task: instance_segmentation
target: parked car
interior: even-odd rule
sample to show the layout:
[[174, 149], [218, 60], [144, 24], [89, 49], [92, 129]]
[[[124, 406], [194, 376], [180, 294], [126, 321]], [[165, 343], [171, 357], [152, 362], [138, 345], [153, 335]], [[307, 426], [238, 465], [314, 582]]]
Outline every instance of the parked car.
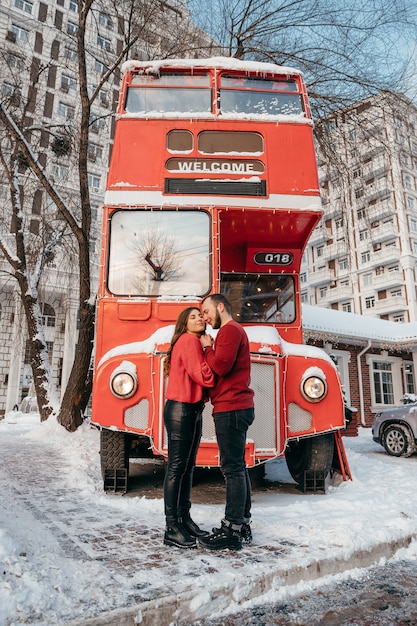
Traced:
[[375, 442], [383, 446], [388, 454], [394, 456], [398, 457], [402, 456], [407, 457], [411, 456], [417, 449], [417, 401], [403, 406], [386, 409], [376, 414], [372, 427], [372, 435]]

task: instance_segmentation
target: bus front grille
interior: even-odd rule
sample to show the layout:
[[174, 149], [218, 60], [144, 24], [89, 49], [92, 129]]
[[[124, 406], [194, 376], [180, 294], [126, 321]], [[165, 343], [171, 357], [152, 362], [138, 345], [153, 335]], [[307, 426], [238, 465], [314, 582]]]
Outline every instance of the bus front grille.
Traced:
[[173, 178], [169, 178], [165, 180], [165, 188], [164, 190], [166, 194], [194, 194], [232, 196], [249, 196], [253, 197], [266, 196], [266, 180], [254, 181], [223, 181], [215, 179], [209, 180], [210, 179]]

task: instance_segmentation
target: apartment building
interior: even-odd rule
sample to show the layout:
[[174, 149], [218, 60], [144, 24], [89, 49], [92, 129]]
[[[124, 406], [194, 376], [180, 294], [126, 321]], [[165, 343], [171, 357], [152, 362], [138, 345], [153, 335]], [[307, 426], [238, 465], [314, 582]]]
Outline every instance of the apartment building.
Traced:
[[324, 213], [309, 242], [304, 254], [301, 278], [301, 295], [303, 303], [399, 322], [412, 322], [417, 320], [416, 272], [417, 254], [417, 109], [401, 94], [384, 92], [335, 113], [317, 126], [319, 174]]
[[[80, 196], [78, 185], [76, 147], [80, 108], [78, 82], [78, 57], [76, 37], [79, 20], [77, 0], [2, 0], [0, 7], [0, 100], [20, 114], [25, 105], [25, 123], [32, 147], [47, 175], [76, 214]], [[119, 56], [143, 60], [171, 56], [207, 56], [211, 54], [211, 40], [191, 23], [186, 3], [178, 0], [138, 2], [134, 0], [94, 0], [88, 19], [85, 45], [88, 61], [87, 76], [90, 95], [99, 88], [91, 109], [88, 154], [88, 182], [92, 207], [91, 257], [93, 261], [93, 280], [98, 274], [101, 205], [103, 199], [113, 131], [113, 115], [118, 99], [121, 72], [113, 72], [99, 89], [101, 79]], [[77, 338], [78, 306], [78, 284], [76, 246], [67, 244], [50, 261], [38, 287], [51, 365], [58, 392], [62, 396], [71, 369]], [[29, 392], [32, 381], [25, 317], [16, 283], [10, 275], [8, 263], [0, 256], [0, 414], [18, 405]], [[54, 224], [60, 219], [55, 207], [34, 178], [30, 181], [23, 161], [19, 173], [25, 194], [25, 226], [35, 242], [41, 235], [44, 221]], [[0, 235], [7, 240], [11, 231], [10, 191], [6, 176], [0, 176]], [[0, 142], [4, 130], [0, 127]]]

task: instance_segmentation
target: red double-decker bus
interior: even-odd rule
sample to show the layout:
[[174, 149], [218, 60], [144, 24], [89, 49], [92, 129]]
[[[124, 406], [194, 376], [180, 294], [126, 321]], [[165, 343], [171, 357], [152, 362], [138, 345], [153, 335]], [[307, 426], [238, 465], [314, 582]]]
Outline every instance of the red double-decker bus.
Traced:
[[[101, 269], [97, 308], [92, 423], [101, 428], [101, 466], [106, 490], [126, 490], [130, 455], [141, 453], [161, 458], [167, 457], [167, 443], [163, 420], [165, 381], [162, 366], [179, 312], [211, 293], [222, 292], [231, 303], [234, 317], [249, 335], [251, 354], [251, 385], [255, 392], [255, 420], [248, 432], [246, 459], [249, 467], [285, 454], [291, 474], [299, 482], [306, 471], [329, 472], [334, 452], [334, 433], [344, 427], [344, 410], [340, 382], [333, 362], [323, 350], [303, 345], [298, 271], [305, 244], [322, 214], [308, 97], [300, 70], [264, 63], [244, 62], [229, 58], [125, 62], [104, 206]], [[219, 460], [210, 403], [203, 414], [203, 435], [196, 463], [200, 466], [219, 466]]]

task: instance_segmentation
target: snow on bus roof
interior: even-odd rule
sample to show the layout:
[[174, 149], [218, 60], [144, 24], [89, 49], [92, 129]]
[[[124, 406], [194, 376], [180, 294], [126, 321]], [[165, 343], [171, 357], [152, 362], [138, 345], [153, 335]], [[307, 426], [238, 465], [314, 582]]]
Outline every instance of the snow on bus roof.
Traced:
[[245, 61], [230, 57], [222, 57], [217, 57], [194, 59], [165, 59], [149, 61], [144, 61], [130, 60], [123, 63], [122, 68], [122, 73], [139, 69], [143, 69], [150, 73], [158, 73], [162, 67], [201, 68], [207, 67], [212, 68], [218, 68], [230, 70], [237, 70], [251, 72], [255, 72], [259, 74], [267, 74], [269, 73], [290, 76], [288, 75], [304, 75], [300, 70], [286, 66], [281, 66], [271, 63], [263, 62]]

